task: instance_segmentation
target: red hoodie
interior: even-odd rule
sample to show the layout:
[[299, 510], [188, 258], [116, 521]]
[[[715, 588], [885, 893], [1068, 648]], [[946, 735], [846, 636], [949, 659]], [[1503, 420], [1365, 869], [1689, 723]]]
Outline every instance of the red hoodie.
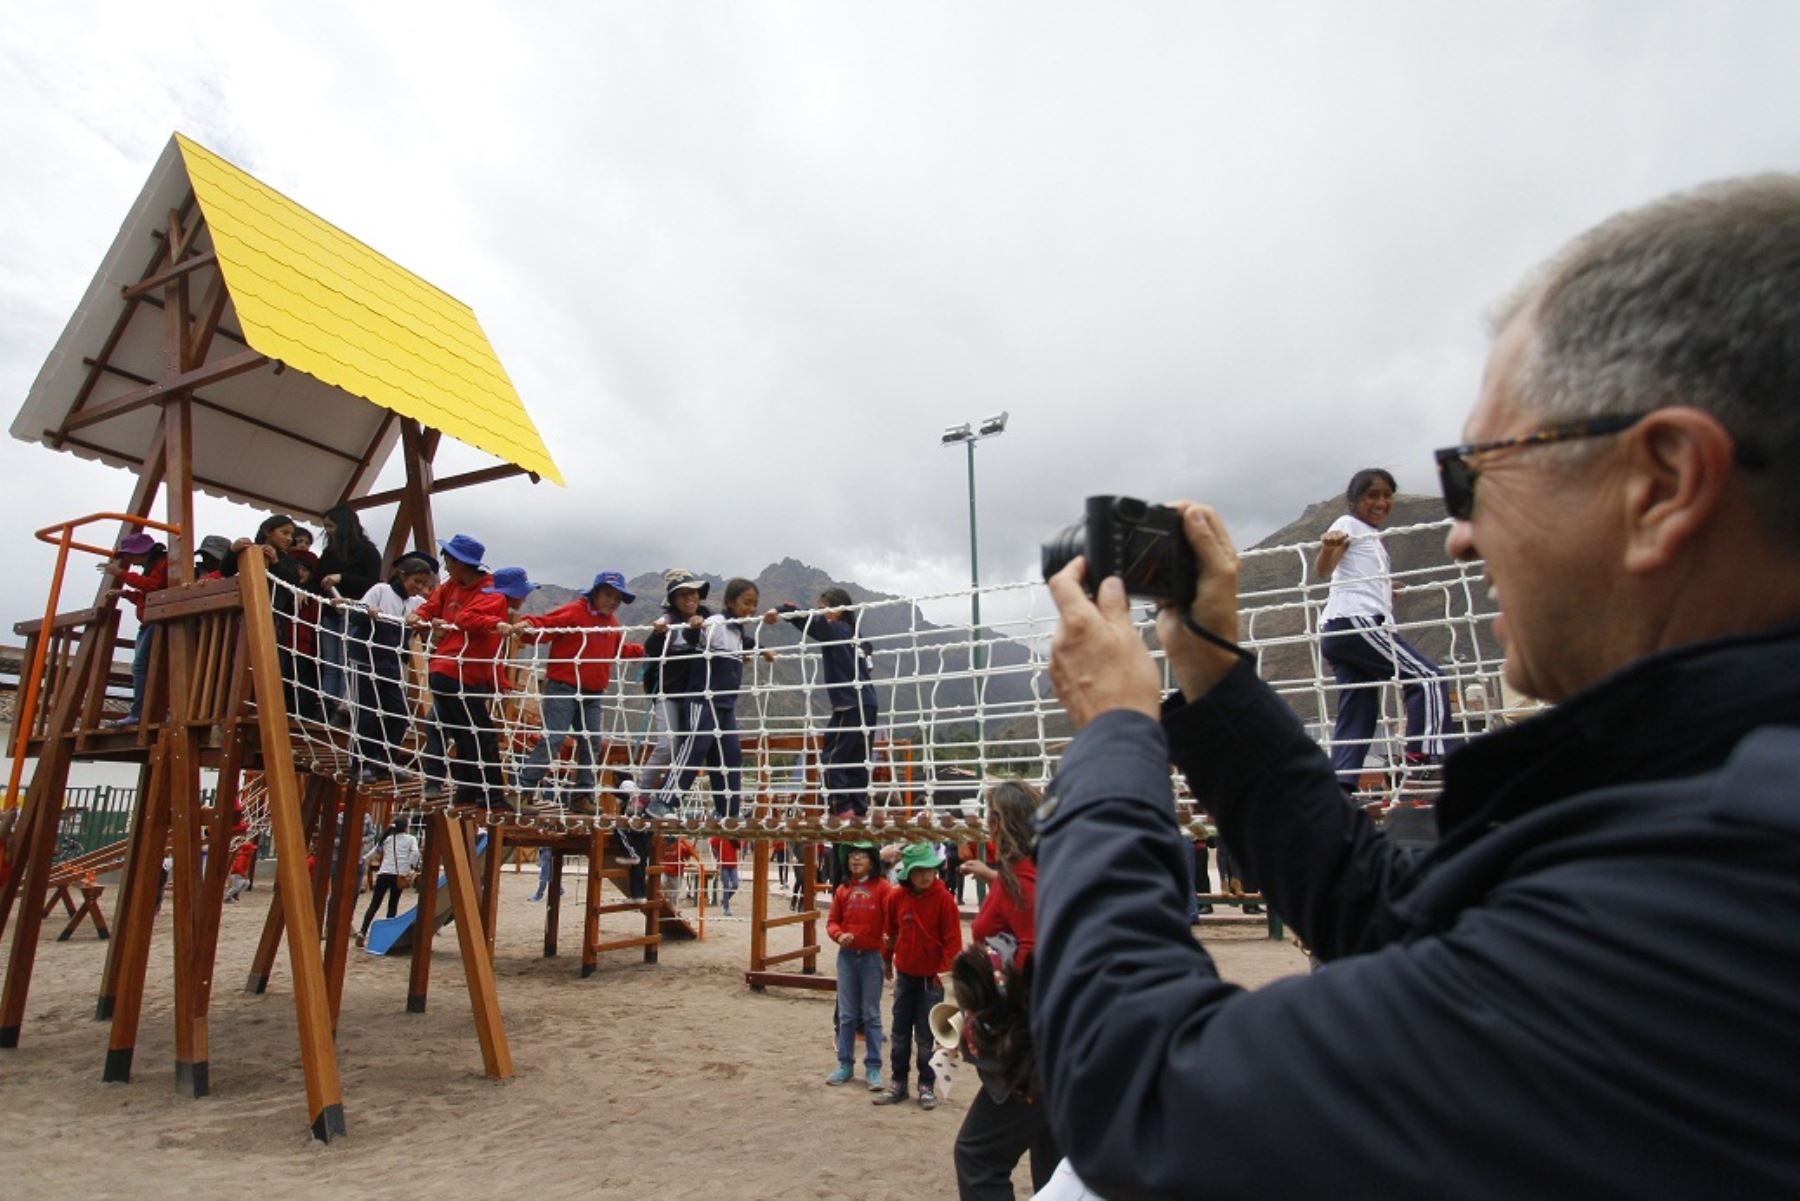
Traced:
[[[534, 628], [529, 637], [536, 641], [549, 640], [549, 658], [546, 677], [587, 693], [603, 692], [609, 685], [613, 661], [620, 659], [635, 659], [644, 657], [644, 646], [625, 642], [615, 615], [594, 610], [584, 595], [544, 614], [525, 618], [524, 623]], [[539, 630], [558, 630], [562, 632], [550, 633]]]
[[851, 949], [861, 951], [879, 951], [884, 950], [886, 898], [891, 887], [880, 875], [868, 880], [840, 884], [835, 891], [828, 917], [827, 932], [834, 943], [846, 932], [852, 935]]
[[[499, 636], [491, 632], [492, 625], [503, 619], [506, 598], [497, 594], [485, 594], [481, 589], [492, 585], [492, 576], [485, 573], [474, 583], [466, 586], [449, 579], [437, 586], [415, 613], [422, 622], [442, 621], [457, 627], [447, 631], [440, 631], [428, 664], [428, 672], [455, 678], [465, 683], [494, 683]], [[464, 608], [481, 601], [499, 601], [501, 615], [487, 620], [486, 627], [489, 631], [487, 652], [484, 657], [475, 649], [464, 649], [470, 638], [459, 620]]]
[[982, 941], [997, 933], [1005, 932], [1013, 935], [1018, 943], [1014, 966], [1022, 966], [1035, 941], [1035, 861], [1026, 857], [1015, 864], [1013, 870], [1022, 894], [1023, 905], [1014, 905], [1001, 880], [996, 880], [989, 886], [986, 898], [971, 927], [971, 939]]
[[955, 902], [941, 878], [934, 876], [926, 890], [920, 894], [904, 883], [890, 889], [887, 900], [887, 928], [889, 932], [889, 945], [885, 955], [897, 971], [912, 976], [934, 976], [950, 970], [953, 960], [962, 947], [960, 915]]
[[165, 589], [167, 585], [168, 571], [168, 561], [166, 557], [153, 564], [147, 572], [122, 571], [115, 577], [126, 592], [135, 609], [136, 615], [141, 622], [143, 618], [148, 594]]

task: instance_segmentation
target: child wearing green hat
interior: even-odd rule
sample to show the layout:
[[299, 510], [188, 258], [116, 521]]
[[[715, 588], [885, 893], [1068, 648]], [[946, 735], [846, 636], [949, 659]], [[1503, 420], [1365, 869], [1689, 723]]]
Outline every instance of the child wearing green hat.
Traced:
[[872, 843], [850, 843], [847, 859], [848, 879], [836, 888], [826, 926], [829, 937], [840, 946], [837, 959], [836, 1069], [827, 1077], [826, 1084], [841, 1085], [854, 1079], [854, 1036], [860, 1022], [865, 1036], [866, 1081], [871, 1092], [882, 1089], [881, 1059], [882, 1035], [880, 1012], [885, 941], [886, 900], [891, 887], [876, 871], [876, 853]]
[[944, 860], [941, 850], [932, 843], [911, 843], [904, 849], [899, 866], [900, 884], [888, 893], [886, 927], [888, 938], [885, 956], [887, 974], [895, 981], [891, 1036], [891, 1084], [873, 1103], [880, 1105], [896, 1105], [908, 1099], [909, 1064], [916, 1040], [920, 1109], [936, 1108], [935, 1073], [929, 1061], [936, 1046], [930, 1025], [931, 1008], [945, 998], [941, 974], [949, 971], [962, 946], [960, 913], [939, 872]]

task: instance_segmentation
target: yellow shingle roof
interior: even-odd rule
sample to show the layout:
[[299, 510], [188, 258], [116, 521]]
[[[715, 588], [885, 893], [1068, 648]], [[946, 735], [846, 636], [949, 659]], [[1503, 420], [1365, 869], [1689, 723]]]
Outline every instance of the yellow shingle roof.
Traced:
[[474, 315], [468, 307], [187, 138], [176, 137], [245, 338], [251, 347], [321, 381], [394, 411], [561, 485], [562, 477]]

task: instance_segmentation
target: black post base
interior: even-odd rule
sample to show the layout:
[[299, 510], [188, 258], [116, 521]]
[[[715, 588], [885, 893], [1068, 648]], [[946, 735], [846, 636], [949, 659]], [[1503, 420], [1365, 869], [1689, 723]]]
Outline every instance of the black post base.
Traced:
[[20, 1027], [16, 1025], [8, 1027], [0, 1027], [0, 1048], [7, 1049], [17, 1048], [20, 1035]]
[[246, 992], [253, 995], [262, 995], [266, 990], [269, 976], [252, 973], [247, 979]]
[[418, 1014], [426, 1012], [426, 994], [408, 994], [406, 1009], [408, 1013]]
[[109, 1049], [106, 1056], [102, 1080], [106, 1082], [128, 1083], [130, 1079], [134, 1048]]
[[323, 1143], [329, 1143], [332, 1138], [345, 1136], [346, 1130], [342, 1103], [326, 1106], [313, 1121], [311, 1125], [311, 1132], [314, 1138]]
[[177, 1061], [175, 1068], [175, 1078], [176, 1090], [179, 1094], [194, 1099], [204, 1098], [209, 1093], [209, 1065], [207, 1061], [188, 1063]]
[[111, 995], [102, 995], [97, 998], [94, 1016], [95, 1021], [108, 1021], [113, 1017], [115, 1005], [115, 997]]
[[594, 974], [597, 969], [597, 964], [583, 964], [580, 970], [580, 978], [584, 979]]

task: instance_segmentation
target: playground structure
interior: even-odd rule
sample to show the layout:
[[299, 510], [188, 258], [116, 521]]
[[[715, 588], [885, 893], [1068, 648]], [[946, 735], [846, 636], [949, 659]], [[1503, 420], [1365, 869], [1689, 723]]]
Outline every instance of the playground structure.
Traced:
[[[655, 812], [620, 809], [614, 785], [650, 751], [646, 701], [620, 670], [602, 699], [608, 727], [591, 738], [596, 788], [578, 796], [571, 765], [555, 759], [537, 805], [513, 785], [539, 737], [546, 659], [507, 639], [496, 657], [509, 686], [494, 705], [500, 761], [505, 803], [473, 806], [430, 738], [448, 720], [431, 712], [416, 647], [406, 649], [406, 733], [374, 745], [352, 691], [347, 725], [301, 716], [293, 700], [321, 686], [295, 667], [274, 615], [284, 583], [269, 576], [259, 547], [242, 550], [232, 579], [193, 580], [195, 489], [306, 518], [337, 504], [396, 507], [383, 561], [433, 541], [432, 495], [521, 475], [556, 479], [555, 468], [469, 310], [185, 139], [172, 141], [17, 421], [14, 434], [136, 470], [139, 482], [127, 506], [39, 532], [59, 553], [43, 619], [18, 627], [27, 640], [16, 722], [12, 806], [27, 758], [36, 764], [0, 868], [0, 933], [12, 934], [0, 1007], [0, 1048], [18, 1046], [42, 923], [55, 904], [111, 934], [95, 1014], [111, 1025], [102, 1078], [127, 1082], [133, 1071], [159, 864], [171, 855], [177, 1090], [197, 1098], [209, 1092], [208, 1015], [227, 862], [236, 806], [252, 785], [276, 855], [276, 890], [246, 986], [262, 992], [286, 939], [311, 1132], [326, 1141], [346, 1128], [332, 1042], [343, 995], [365, 813], [424, 815], [423, 868], [410, 929], [382, 933], [387, 951], [409, 955], [405, 1008], [425, 1010], [435, 931], [453, 919], [485, 1073], [501, 1079], [513, 1071], [493, 971], [501, 863], [508, 848], [547, 848], [553, 857], [544, 954], [556, 955], [564, 860], [588, 858], [580, 975], [591, 975], [601, 954], [635, 951], [655, 963], [662, 940], [691, 932], [662, 889], [669, 842], [713, 836], [750, 843], [750, 986], [834, 987], [819, 968], [819, 844], [868, 838], [960, 842], [984, 839], [980, 786], [995, 771], [1045, 783], [1071, 731], [1048, 686], [1044, 663], [1055, 615], [1037, 584], [980, 589], [992, 622], [980, 629], [932, 625], [923, 613], [942, 598], [883, 598], [858, 605], [857, 626], [880, 688], [881, 716], [858, 751], [868, 817], [849, 821], [829, 812], [834, 794], [819, 658], [780, 624], [774, 664], [749, 663], [741, 695], [743, 780], [664, 781]], [[122, 614], [103, 585], [88, 609], [60, 609], [69, 564], [77, 555], [111, 556], [120, 536], [144, 528], [169, 540], [170, 587], [149, 597], [138, 639], [154, 630], [142, 723], [121, 729], [103, 724]], [[1245, 639], [1274, 685], [1314, 724], [1325, 721], [1333, 688], [1317, 654], [1317, 584], [1258, 581], [1254, 568], [1304, 560], [1305, 546], [1246, 552]], [[1426, 611], [1402, 627], [1443, 636], [1457, 696], [1483, 696], [1459, 717], [1470, 729], [1509, 717], [1478, 602], [1479, 565], [1443, 564], [1408, 572], [1409, 596]], [[136, 763], [140, 774], [129, 842], [80, 867], [55, 868], [52, 857], [70, 769], [78, 759]], [[800, 908], [770, 915], [771, 843], [786, 843], [800, 878]], [[446, 434], [502, 459], [498, 466], [437, 479], [431, 465]], [[619, 833], [650, 836], [643, 893], [608, 901], [602, 885], [627, 877]], [[106, 863], [121, 868], [110, 928], [84, 882]], [[1388, 804], [1405, 793], [1402, 772], [1371, 772], [1369, 799]], [[395, 449], [406, 481], [390, 491], [370, 491]], [[201, 769], [219, 773], [212, 804], [201, 801]], [[775, 950], [772, 935], [797, 927], [799, 946]], [[280, 608], [305, 623], [303, 596], [288, 595]], [[626, 922], [622, 936], [601, 933], [607, 916]], [[394, 770], [366, 779], [372, 761]], [[162, 492], [166, 521], [150, 516]]]

